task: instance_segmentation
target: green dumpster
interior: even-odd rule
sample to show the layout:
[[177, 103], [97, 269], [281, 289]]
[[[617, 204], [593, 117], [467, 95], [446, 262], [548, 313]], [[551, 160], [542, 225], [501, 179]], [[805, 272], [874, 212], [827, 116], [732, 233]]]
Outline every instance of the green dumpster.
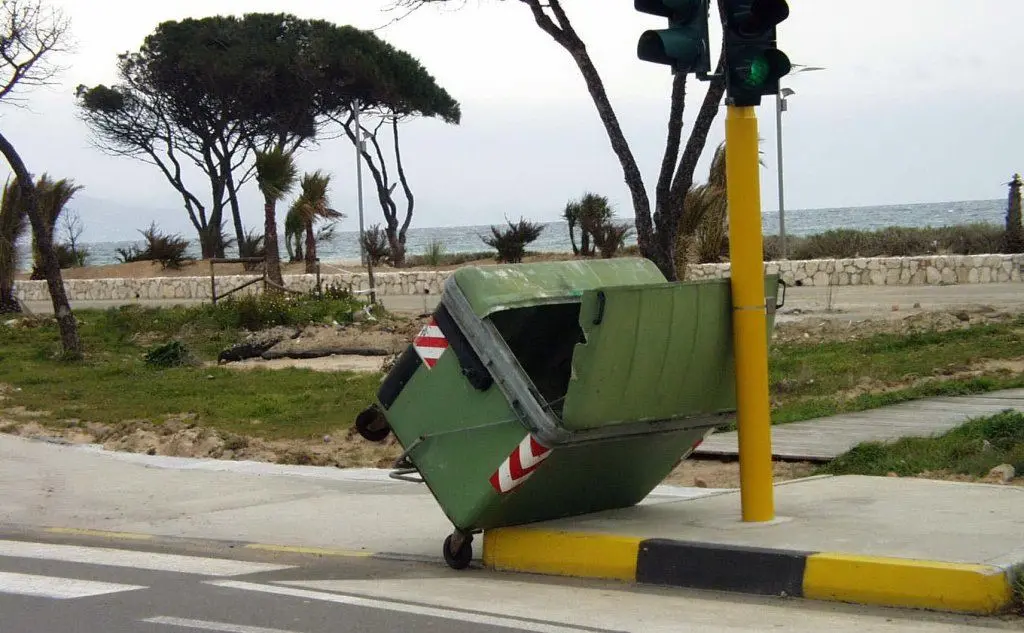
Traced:
[[[382, 442], [392, 431], [404, 450], [391, 476], [425, 483], [456, 529], [444, 542], [445, 561], [454, 568], [466, 567], [472, 558], [472, 535], [483, 530], [631, 506], [645, 498], [715, 427], [728, 421], [736, 413], [729, 279], [669, 282], [649, 260], [636, 258], [460, 268], [448, 280], [436, 311], [381, 383], [376, 402], [355, 420], [363, 438]], [[765, 278], [769, 331], [773, 324], [779, 281], [775, 274]]]

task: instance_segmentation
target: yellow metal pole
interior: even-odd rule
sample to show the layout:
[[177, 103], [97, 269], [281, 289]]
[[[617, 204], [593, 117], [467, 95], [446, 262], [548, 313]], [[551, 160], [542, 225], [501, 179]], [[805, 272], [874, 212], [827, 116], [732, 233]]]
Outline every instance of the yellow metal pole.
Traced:
[[761, 522], [774, 520], [768, 374], [766, 308], [759, 175], [757, 118], [753, 107], [728, 106], [726, 122], [726, 160], [733, 317], [733, 332], [738, 423], [741, 501], [743, 522]]

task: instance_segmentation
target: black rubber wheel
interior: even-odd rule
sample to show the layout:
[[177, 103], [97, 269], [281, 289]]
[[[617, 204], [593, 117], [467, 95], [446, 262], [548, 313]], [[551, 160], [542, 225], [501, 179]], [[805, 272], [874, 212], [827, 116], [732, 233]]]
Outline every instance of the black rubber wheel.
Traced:
[[461, 570], [467, 568], [472, 560], [473, 552], [471, 536], [466, 536], [457, 552], [453, 554], [451, 550], [451, 543], [454, 535], [450, 535], [444, 540], [443, 551], [445, 561], [450, 568], [457, 570]]
[[358, 433], [365, 439], [372, 442], [380, 442], [386, 439], [391, 431], [390, 426], [381, 411], [375, 407], [370, 407], [361, 412], [357, 417], [355, 423]]

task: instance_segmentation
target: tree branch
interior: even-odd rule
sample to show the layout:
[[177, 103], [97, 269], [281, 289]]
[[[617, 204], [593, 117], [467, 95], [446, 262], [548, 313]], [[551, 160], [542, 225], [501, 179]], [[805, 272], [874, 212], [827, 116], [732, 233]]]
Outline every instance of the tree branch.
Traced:
[[662, 207], [668, 199], [674, 173], [678, 164], [684, 113], [687, 75], [678, 73], [674, 78], [670, 102], [670, 112], [668, 120], [668, 130], [666, 144], [659, 176], [656, 187], [656, 214], [661, 211]]
[[406, 234], [412, 219], [415, 202], [414, 196], [408, 183], [404, 169], [400, 150], [398, 117], [396, 116], [392, 120], [394, 148], [396, 159], [397, 172], [407, 200], [407, 205], [406, 216], [399, 235], [401, 241], [404, 243]]

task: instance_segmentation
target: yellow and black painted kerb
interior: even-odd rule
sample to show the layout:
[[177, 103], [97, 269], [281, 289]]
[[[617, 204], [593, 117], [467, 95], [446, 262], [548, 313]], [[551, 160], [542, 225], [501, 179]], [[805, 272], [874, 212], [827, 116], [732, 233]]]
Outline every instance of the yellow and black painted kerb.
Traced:
[[769, 595], [802, 596], [807, 557], [812, 553], [678, 541], [665, 539], [649, 539], [639, 543], [636, 571], [636, 581], [642, 583]]
[[603, 534], [551, 531], [512, 527], [485, 532], [483, 558], [485, 566], [497, 570], [570, 576], [762, 595], [788, 596], [868, 605], [911, 608], [986, 615], [1000, 613], [1014, 605], [1014, 570], [1024, 571], [1024, 560], [1017, 566], [970, 564], [828, 552], [775, 549], [661, 539], [646, 539]]

